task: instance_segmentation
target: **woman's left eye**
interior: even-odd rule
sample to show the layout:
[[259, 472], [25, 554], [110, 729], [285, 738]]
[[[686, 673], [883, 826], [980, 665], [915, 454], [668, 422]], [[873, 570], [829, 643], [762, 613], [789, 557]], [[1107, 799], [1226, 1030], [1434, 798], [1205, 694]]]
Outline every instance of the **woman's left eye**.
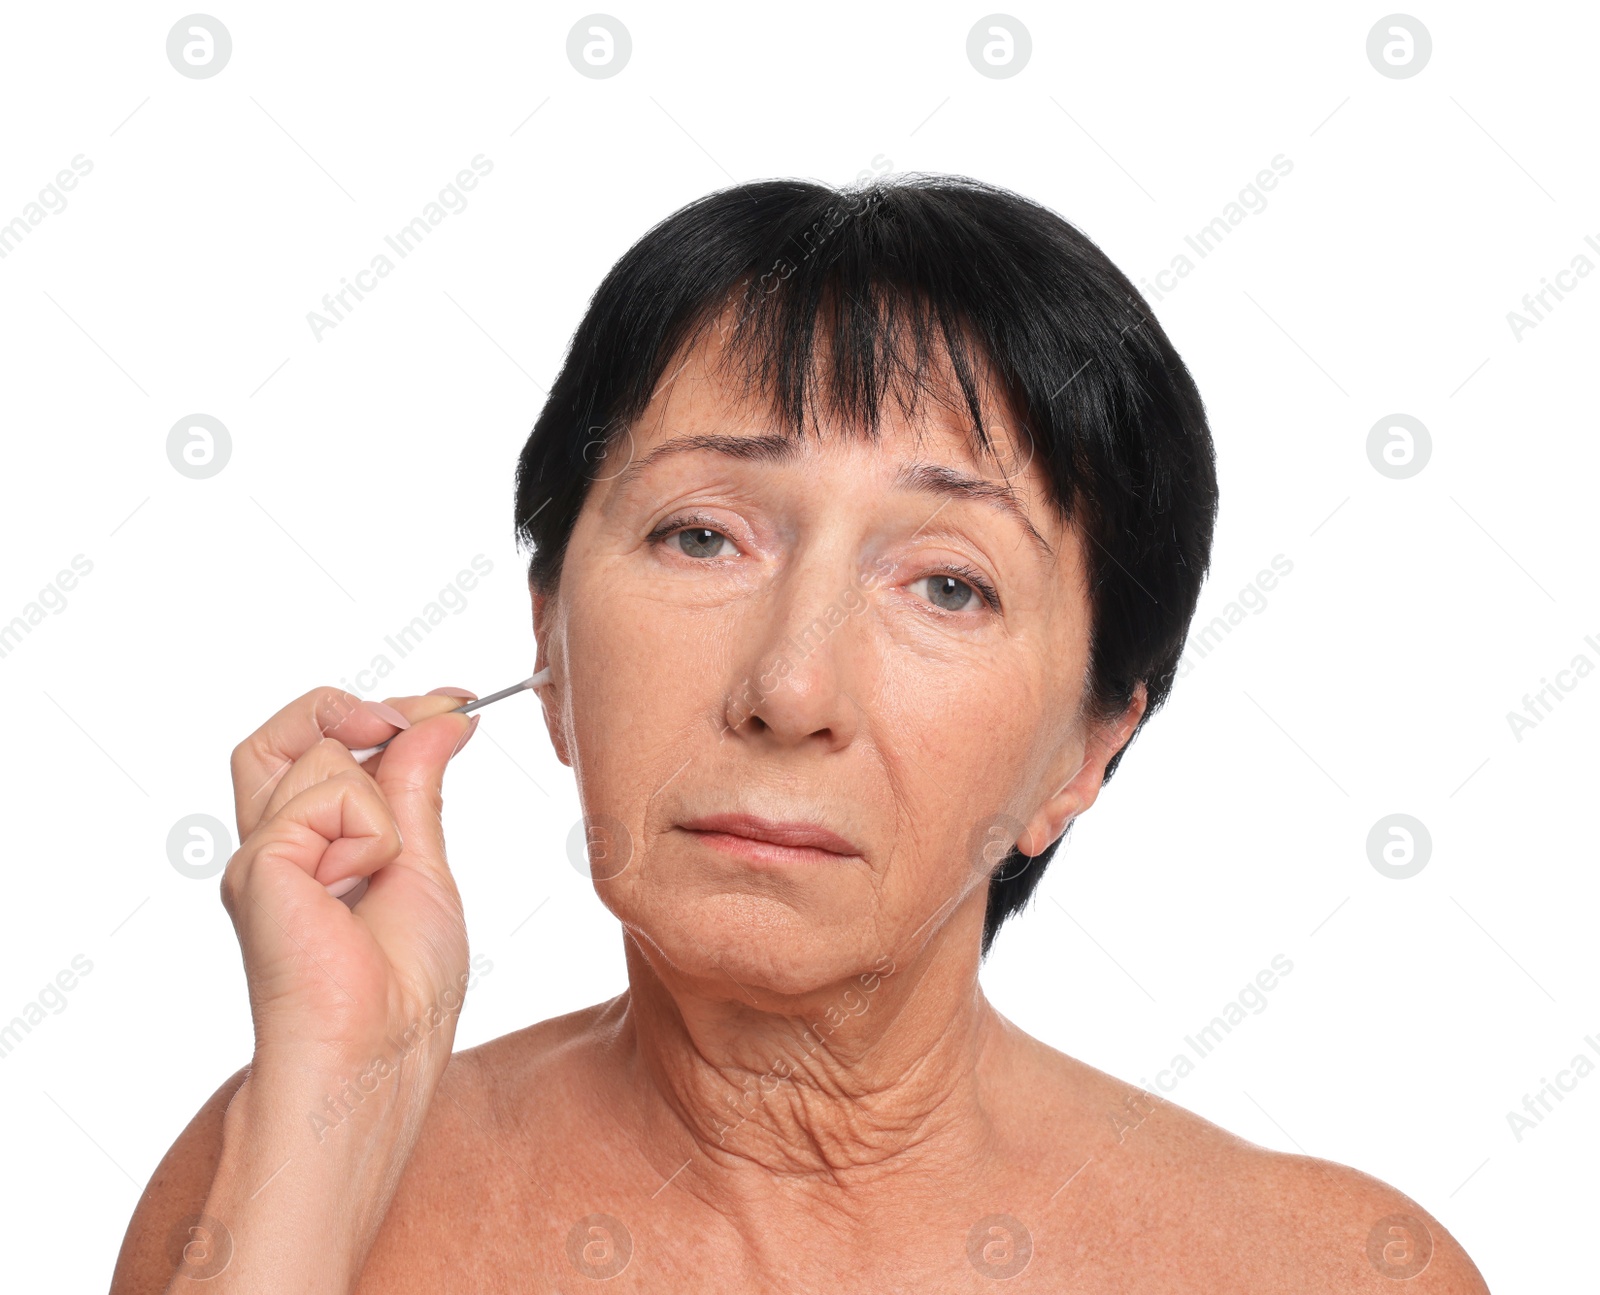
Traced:
[[921, 578], [913, 584], [927, 583], [930, 601], [941, 610], [953, 613], [965, 611], [972, 607], [975, 600], [987, 605], [991, 609], [998, 609], [998, 600], [992, 585], [975, 571], [963, 570], [959, 574], [954, 571], [937, 572]]

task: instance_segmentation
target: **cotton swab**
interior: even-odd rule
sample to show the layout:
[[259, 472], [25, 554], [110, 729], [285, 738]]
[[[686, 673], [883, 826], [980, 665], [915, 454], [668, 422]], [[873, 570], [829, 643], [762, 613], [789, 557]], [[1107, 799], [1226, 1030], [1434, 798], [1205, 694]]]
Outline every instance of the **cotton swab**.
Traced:
[[[468, 713], [524, 690], [539, 687], [548, 683], [550, 679], [550, 667], [545, 667], [526, 680], [482, 698], [467, 703], [448, 713]], [[393, 738], [392, 737], [372, 747], [353, 750], [351, 754], [357, 763], [362, 763], [384, 749]]]

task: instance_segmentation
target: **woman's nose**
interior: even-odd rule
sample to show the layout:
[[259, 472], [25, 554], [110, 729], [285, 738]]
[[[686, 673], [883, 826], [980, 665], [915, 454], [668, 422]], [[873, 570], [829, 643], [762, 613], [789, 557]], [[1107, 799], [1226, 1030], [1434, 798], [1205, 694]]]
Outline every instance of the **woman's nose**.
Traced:
[[849, 745], [859, 723], [858, 689], [864, 674], [863, 599], [842, 573], [826, 570], [819, 561], [805, 570], [795, 566], [776, 581], [766, 597], [748, 600], [743, 621], [731, 630], [743, 638], [743, 650], [735, 656], [741, 671], [727, 689], [725, 724], [740, 735], [764, 734], [786, 746], [818, 738], [831, 750]]

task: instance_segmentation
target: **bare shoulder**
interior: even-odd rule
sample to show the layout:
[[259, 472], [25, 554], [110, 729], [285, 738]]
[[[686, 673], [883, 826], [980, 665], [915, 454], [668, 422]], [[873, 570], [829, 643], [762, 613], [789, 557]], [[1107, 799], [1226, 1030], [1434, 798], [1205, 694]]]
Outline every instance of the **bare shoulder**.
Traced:
[[1207, 1289], [1273, 1292], [1393, 1292], [1398, 1280], [1414, 1295], [1487, 1295], [1488, 1288], [1472, 1260], [1439, 1221], [1403, 1192], [1354, 1168], [1317, 1157], [1276, 1152], [1250, 1142], [1157, 1094], [1151, 1094], [1039, 1043], [1032, 1064], [1048, 1075], [1063, 1142], [1071, 1145], [1061, 1162], [1081, 1161], [1081, 1172], [1054, 1200], [1050, 1216], [1074, 1239], [1085, 1275], [1092, 1270], [1108, 1289], [1172, 1290]]
[[223, 1121], [229, 1104], [250, 1072], [247, 1065], [225, 1080], [204, 1103], [174, 1141], [146, 1185], [130, 1219], [118, 1257], [110, 1288], [113, 1295], [122, 1295], [165, 1290], [187, 1245], [206, 1245], [205, 1221], [200, 1217], [222, 1153]]
[[[1434, 1295], [1487, 1295], [1488, 1288], [1472, 1259], [1438, 1220], [1414, 1200], [1396, 1188], [1357, 1169], [1317, 1157], [1274, 1152], [1241, 1140], [1233, 1162], [1240, 1177], [1256, 1179], [1258, 1197], [1277, 1203], [1271, 1226], [1292, 1227], [1297, 1243], [1290, 1248], [1297, 1272], [1320, 1279], [1326, 1291], [1393, 1291], [1393, 1281], [1407, 1281], [1407, 1290]], [[1256, 1234], [1258, 1243], [1268, 1240], [1264, 1233]]]

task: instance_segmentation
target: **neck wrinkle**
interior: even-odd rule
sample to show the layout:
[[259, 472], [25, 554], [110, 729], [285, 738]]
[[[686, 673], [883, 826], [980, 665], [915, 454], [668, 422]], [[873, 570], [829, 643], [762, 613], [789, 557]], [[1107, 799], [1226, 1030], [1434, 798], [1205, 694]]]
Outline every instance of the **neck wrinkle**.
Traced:
[[777, 1211], [802, 1213], [847, 1231], [883, 1214], [885, 1203], [908, 1203], [919, 1180], [934, 1193], [953, 1179], [975, 1182], [993, 1160], [997, 1144], [981, 1094], [980, 1064], [1005, 1037], [1004, 1027], [978, 986], [976, 954], [964, 963], [935, 938], [864, 991], [854, 978], [817, 996], [839, 1002], [854, 986], [856, 1014], [846, 1013], [826, 1039], [804, 1024], [811, 1017], [826, 1028], [826, 1017], [757, 1010], [742, 996], [713, 999], [665, 984], [631, 938], [626, 938], [630, 981], [619, 1036], [640, 1107], [641, 1150], [662, 1175], [730, 1218], [760, 1223]]

